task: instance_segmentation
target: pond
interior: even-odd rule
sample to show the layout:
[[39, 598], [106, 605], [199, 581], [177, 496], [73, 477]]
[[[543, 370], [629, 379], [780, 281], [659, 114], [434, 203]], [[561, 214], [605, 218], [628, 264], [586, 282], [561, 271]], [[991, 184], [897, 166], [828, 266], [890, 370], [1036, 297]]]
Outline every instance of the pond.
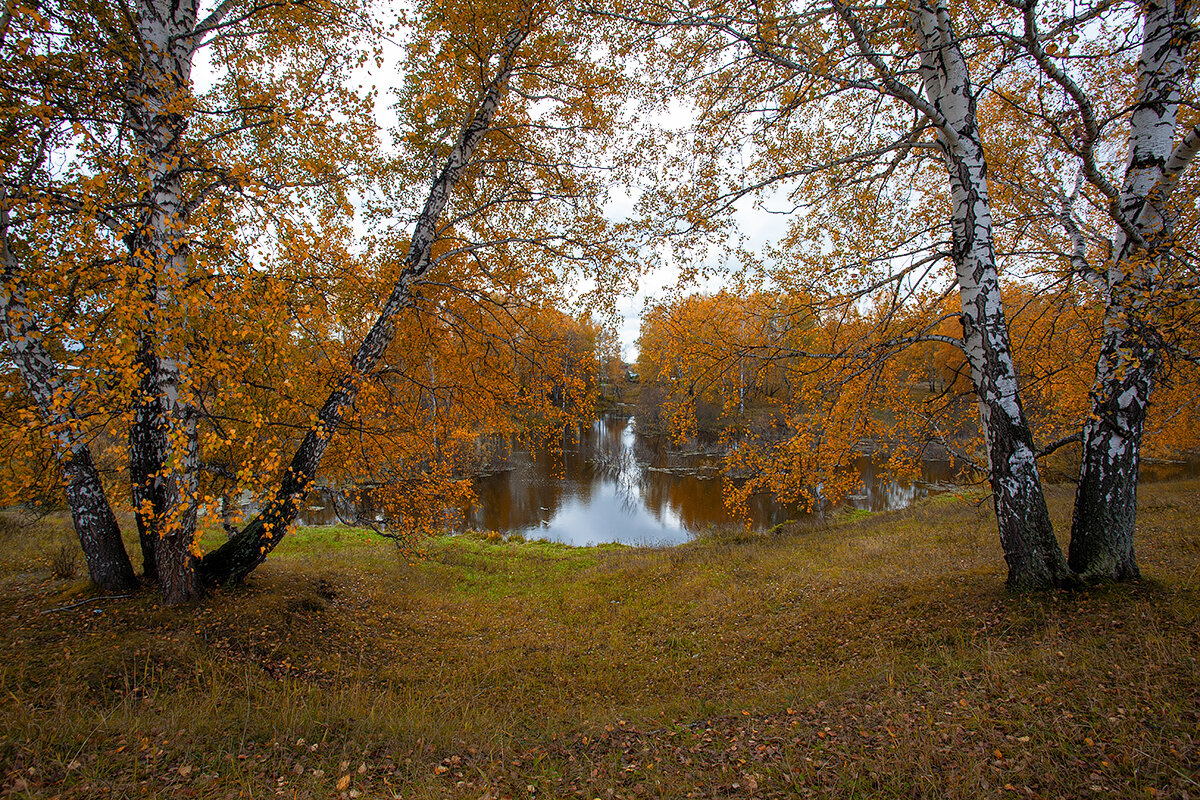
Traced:
[[[637, 545], [671, 545], [687, 541], [711, 526], [742, 523], [725, 508], [717, 454], [700, 452], [682, 453], [665, 445], [661, 438], [639, 435], [633, 417], [614, 413], [564, 435], [561, 452], [514, 450], [508, 458], [506, 471], [475, 479], [476, 503], [463, 511], [468, 528], [547, 539], [575, 545], [618, 543]], [[964, 479], [947, 460], [925, 460], [919, 480], [897, 481], [883, 474], [868, 456], [861, 456], [855, 465], [863, 484], [844, 502], [851, 507], [874, 512], [904, 508], [918, 500]], [[751, 499], [750, 524], [760, 530], [811, 515], [763, 493]], [[1146, 481], [1200, 476], [1200, 458], [1180, 463], [1143, 463], [1140, 476]], [[331, 525], [339, 520], [328, 499], [314, 494], [297, 522], [302, 525]]]
[[[699, 453], [681, 456], [664, 446], [660, 439], [638, 435], [632, 417], [611, 414], [565, 437], [561, 453], [514, 451], [509, 470], [476, 480], [476, 502], [467, 512], [468, 526], [579, 545], [615, 542], [638, 545], [665, 545], [682, 543], [710, 526], [742, 522], [725, 508], [716, 455]], [[925, 462], [921, 481], [899, 482], [883, 479], [865, 456], [857, 464], [865, 485], [847, 501], [855, 507], [875, 511], [905, 507], [935, 487], [955, 478], [949, 461]], [[760, 530], [807, 515], [799, 509], [782, 504], [766, 493], [753, 497], [750, 510], [751, 524]]]

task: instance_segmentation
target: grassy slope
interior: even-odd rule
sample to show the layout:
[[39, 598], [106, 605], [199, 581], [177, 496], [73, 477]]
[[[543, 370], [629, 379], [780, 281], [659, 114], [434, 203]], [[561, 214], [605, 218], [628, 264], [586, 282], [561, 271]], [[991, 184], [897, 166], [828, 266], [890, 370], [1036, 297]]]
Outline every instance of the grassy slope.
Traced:
[[[542, 543], [496, 544], [466, 537], [432, 542], [424, 559], [411, 564], [387, 544], [343, 528], [290, 536], [245, 587], [218, 593], [192, 609], [159, 610], [152, 594], [41, 613], [89, 595], [85, 581], [51, 578], [44, 557], [68, 539], [59, 524], [0, 528], [0, 788], [13, 796], [150, 797], [758, 797], [1200, 796], [1200, 482], [1144, 486], [1139, 530], [1141, 563], [1149, 581], [1139, 586], [1017, 597], [1002, 593], [1002, 565], [990, 514], [969, 499], [940, 498], [906, 512], [844, 519], [832, 526], [739, 541], [728, 534], [674, 549], [575, 549]], [[1066, 530], [1070, 496], [1061, 488], [1050, 492], [1059, 530]]]

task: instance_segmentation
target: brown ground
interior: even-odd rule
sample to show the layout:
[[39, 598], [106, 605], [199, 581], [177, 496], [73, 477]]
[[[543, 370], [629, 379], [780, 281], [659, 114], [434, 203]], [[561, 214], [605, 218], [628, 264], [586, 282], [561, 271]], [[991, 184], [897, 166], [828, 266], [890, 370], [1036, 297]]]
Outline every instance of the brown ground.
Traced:
[[[92, 597], [84, 579], [52, 576], [71, 571], [59, 548], [70, 536], [53, 520], [28, 527], [9, 515], [0, 527], [0, 793], [12, 797], [600, 797], [1200, 797], [1200, 481], [1144, 486], [1138, 535], [1144, 584], [1014, 597], [1003, 593], [1002, 561], [989, 514], [978, 498], [939, 498], [904, 513], [848, 516], [827, 527], [798, 529], [767, 538], [719, 531], [701, 542], [672, 549], [576, 549], [541, 543], [497, 543], [469, 537], [431, 542], [424, 557], [411, 564], [387, 544], [348, 529], [307, 530], [288, 538], [246, 587], [219, 592], [192, 608], [158, 609], [152, 593], [61, 608]], [[1051, 490], [1057, 525], [1065, 530], [1070, 492]]]

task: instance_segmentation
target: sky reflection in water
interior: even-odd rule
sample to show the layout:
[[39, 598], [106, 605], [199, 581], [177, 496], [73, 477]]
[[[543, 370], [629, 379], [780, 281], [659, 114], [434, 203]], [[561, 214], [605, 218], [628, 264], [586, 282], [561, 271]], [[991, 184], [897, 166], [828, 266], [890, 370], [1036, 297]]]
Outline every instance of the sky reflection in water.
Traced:
[[[590, 428], [565, 436], [562, 454], [513, 452], [511, 470], [481, 479], [476, 483], [477, 502], [468, 514], [468, 524], [475, 529], [522, 533], [528, 538], [542, 538], [578, 545], [614, 542], [637, 545], [678, 544], [711, 526], [739, 522], [725, 509], [720, 479], [665, 471], [682, 467], [715, 467], [717, 461], [697, 455], [682, 460], [651, 439], [637, 435], [631, 417], [611, 416], [597, 419]], [[867, 459], [859, 466], [866, 482], [865, 490], [850, 503], [871, 510], [904, 507], [928, 492], [926, 485], [879, 480]], [[805, 515], [798, 509], [775, 502], [769, 495], [759, 495], [752, 501], [751, 523], [761, 530]], [[949, 464], [927, 464], [925, 481], [948, 480]]]

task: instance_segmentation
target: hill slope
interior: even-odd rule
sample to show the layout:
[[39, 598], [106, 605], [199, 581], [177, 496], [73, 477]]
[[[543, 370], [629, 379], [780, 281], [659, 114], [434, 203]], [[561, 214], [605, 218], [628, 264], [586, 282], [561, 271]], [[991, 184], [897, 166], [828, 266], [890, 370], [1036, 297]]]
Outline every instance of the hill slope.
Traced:
[[[11, 797], [68, 797], [849, 797], [1200, 796], [1200, 481], [1144, 485], [1139, 544], [1145, 584], [1016, 597], [1004, 594], [1001, 556], [986, 501], [942, 496], [906, 512], [844, 517], [828, 526], [754, 537], [726, 531], [675, 549], [576, 548], [466, 536], [432, 541], [419, 559], [403, 557], [389, 544], [348, 529], [306, 529], [287, 539], [247, 586], [218, 592], [193, 608], [159, 609], [152, 594], [69, 605], [92, 597], [80, 578], [51, 577], [50, 560], [69, 573], [70, 539], [60, 522], [23, 526], [11, 515], [0, 526], [0, 784]], [[1058, 529], [1065, 530], [1069, 491], [1051, 489]]]

